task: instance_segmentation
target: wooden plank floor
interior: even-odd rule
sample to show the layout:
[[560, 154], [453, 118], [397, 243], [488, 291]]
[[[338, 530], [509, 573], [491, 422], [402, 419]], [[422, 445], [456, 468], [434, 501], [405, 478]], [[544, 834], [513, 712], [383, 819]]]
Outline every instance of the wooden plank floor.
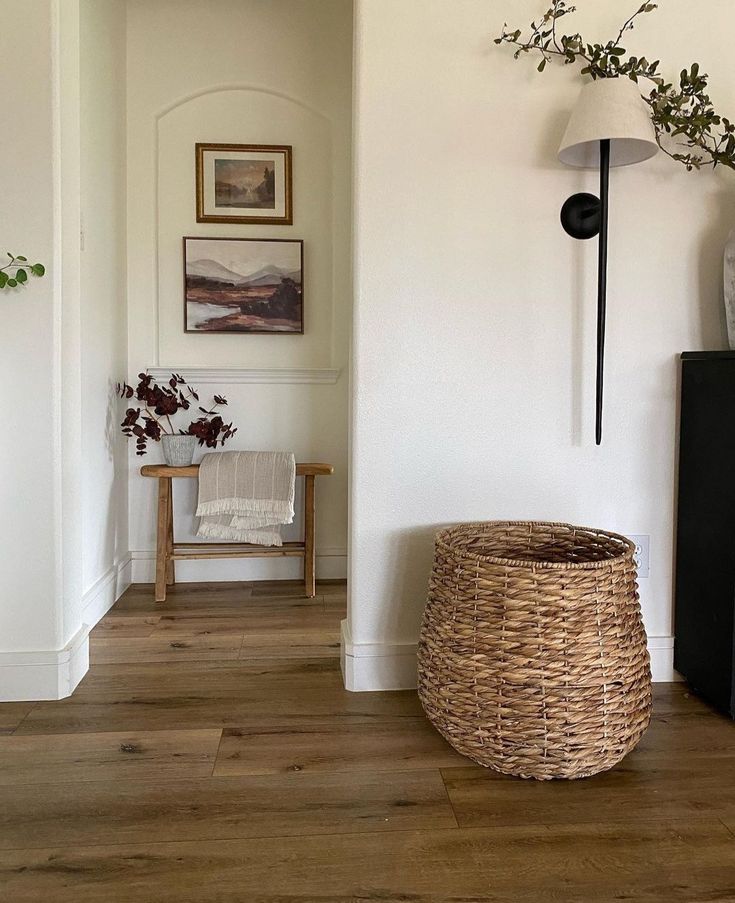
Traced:
[[499, 776], [460, 758], [426, 723], [414, 693], [350, 694], [343, 689], [339, 669], [339, 623], [345, 612], [344, 585], [322, 584], [315, 599], [305, 600], [297, 583], [178, 585], [163, 606], [153, 604], [151, 587], [132, 587], [91, 634], [91, 670], [70, 700], [34, 704], [0, 704], [0, 899], [5, 903], [52, 900], [56, 903], [244, 903], [351, 903], [355, 901], [426, 903], [649, 901], [735, 901], [735, 725], [700, 702], [682, 685], [656, 685], [654, 722], [637, 750], [610, 773], [578, 782], [535, 783]]

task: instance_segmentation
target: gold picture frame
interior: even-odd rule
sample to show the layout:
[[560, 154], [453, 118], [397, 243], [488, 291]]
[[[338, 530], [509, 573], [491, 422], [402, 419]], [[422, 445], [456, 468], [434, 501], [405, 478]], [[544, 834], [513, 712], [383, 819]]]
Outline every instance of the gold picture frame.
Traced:
[[200, 223], [218, 223], [280, 225], [293, 225], [292, 190], [292, 145], [223, 144], [197, 143], [195, 147], [196, 165], [196, 220]]

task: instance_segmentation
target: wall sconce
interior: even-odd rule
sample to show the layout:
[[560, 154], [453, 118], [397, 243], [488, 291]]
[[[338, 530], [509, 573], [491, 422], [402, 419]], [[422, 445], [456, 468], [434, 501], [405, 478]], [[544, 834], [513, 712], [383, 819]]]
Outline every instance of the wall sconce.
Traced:
[[647, 108], [636, 83], [626, 77], [596, 79], [585, 86], [573, 111], [559, 151], [560, 162], [579, 168], [600, 169], [600, 197], [585, 193], [575, 194], [566, 201], [561, 210], [561, 222], [566, 232], [574, 238], [584, 240], [599, 235], [597, 323], [596, 442], [599, 447], [602, 440], [602, 420], [606, 306], [609, 188], [609, 167], [624, 166], [648, 160], [658, 152], [655, 131]]

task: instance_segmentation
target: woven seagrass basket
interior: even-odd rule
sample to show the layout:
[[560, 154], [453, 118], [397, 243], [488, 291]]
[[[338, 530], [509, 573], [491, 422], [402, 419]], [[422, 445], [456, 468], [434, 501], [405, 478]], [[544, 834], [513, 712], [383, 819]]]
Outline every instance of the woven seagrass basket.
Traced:
[[480, 764], [519, 777], [541, 779], [586, 777], [613, 767], [637, 744], [649, 724], [651, 709], [650, 663], [638, 597], [633, 544], [621, 535], [556, 523], [493, 522], [462, 525], [441, 531], [437, 537], [433, 570], [419, 644], [419, 696], [429, 719], [454, 748]]

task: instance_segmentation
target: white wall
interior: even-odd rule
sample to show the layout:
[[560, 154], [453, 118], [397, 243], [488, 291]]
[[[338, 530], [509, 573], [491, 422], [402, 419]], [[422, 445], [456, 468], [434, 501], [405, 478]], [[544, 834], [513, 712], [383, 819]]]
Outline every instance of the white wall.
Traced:
[[[70, 695], [88, 668], [88, 631], [121, 590], [116, 564], [127, 547], [126, 503], [127, 449], [114, 438], [110, 383], [125, 370], [124, 221], [124, 4], [108, 0], [33, 0], [6, 4], [3, 11], [14, 25], [0, 34], [0, 76], [17, 128], [0, 149], [0, 187], [4, 208], [13, 212], [3, 223], [5, 246], [47, 265], [47, 276], [1, 298], [5, 327], [0, 338], [0, 380], [13, 401], [14, 432], [2, 443], [2, 522], [0, 538], [3, 595], [0, 607], [0, 700], [58, 698]], [[84, 259], [79, 248], [83, 206], [89, 232]], [[33, 34], [33, 41], [17, 41], [18, 33]]]
[[127, 374], [126, 259], [126, 123], [125, 86], [126, 58], [126, 4], [117, 0], [82, 0], [80, 5], [81, 79], [81, 186], [83, 245], [81, 260], [81, 366], [84, 395], [81, 451], [84, 479], [82, 487], [83, 585], [86, 605], [92, 607], [88, 617], [96, 619], [115, 598], [120, 572], [123, 582], [128, 555], [127, 445], [119, 429], [120, 412], [114, 385]]
[[[321, 576], [343, 576], [346, 568], [347, 362], [350, 319], [350, 171], [352, 8], [351, 0], [222, 0], [215, 4], [197, 0], [130, 0], [128, 9], [128, 219], [129, 377], [151, 367], [191, 375], [203, 398], [215, 392], [227, 395], [230, 415], [240, 430], [230, 448], [293, 449], [300, 460], [327, 460], [336, 466], [336, 475], [318, 485], [317, 549]], [[305, 336], [195, 335], [183, 333], [182, 235], [299, 238], [305, 239]], [[194, 146], [196, 142], [291, 144], [294, 149], [294, 223], [292, 227], [196, 224]], [[141, 463], [162, 461], [158, 446], [144, 460], [131, 454], [130, 533], [135, 580], [152, 580], [155, 487], [136, 474]], [[298, 561], [185, 562], [177, 570], [178, 579], [243, 579], [297, 574]], [[176, 538], [192, 538], [195, 486], [176, 486]], [[277, 382], [273, 370], [290, 370], [285, 382]], [[229, 371], [223, 378], [211, 373], [222, 369]]]
[[[44, 280], [31, 279], [27, 288], [3, 294], [4, 328], [0, 337], [0, 380], [12, 404], [9, 413], [12, 431], [7, 429], [0, 454], [2, 472], [0, 546], [3, 594], [0, 609], [0, 700], [55, 698], [70, 694], [87, 668], [86, 637], [82, 622], [81, 590], [80, 419], [81, 388], [79, 366], [79, 27], [77, 1], [32, 0], [22, 3], [10, 1], [2, 8], [7, 20], [18, 27], [4, 29], [0, 38], [0, 67], [4, 101], [13, 111], [15, 129], [0, 149], [0, 189], [4, 209], [13, 213], [2, 221], [4, 245], [48, 266]], [[33, 41], [18, 41], [18, 33], [33, 35]]]
[[[415, 679], [415, 647], [430, 566], [434, 531], [443, 524], [476, 519], [551, 519], [651, 536], [651, 577], [641, 581], [642, 603], [658, 676], [670, 676], [678, 352], [686, 349], [723, 348], [720, 284], [722, 243], [735, 222], [735, 176], [730, 172], [690, 174], [663, 156], [634, 168], [613, 171], [604, 445], [594, 446], [594, 359], [596, 246], [570, 240], [559, 226], [559, 206], [574, 191], [596, 191], [596, 176], [560, 166], [555, 154], [581, 81], [571, 66], [538, 74], [530, 60], [514, 62], [511, 52], [491, 44], [504, 21], [522, 26], [546, 8], [540, 0], [505, 2], [481, 0], [358, 0], [356, 58], [356, 295], [355, 304], [351, 603], [345, 635], [348, 685], [355, 689], [405, 687]], [[725, 110], [735, 110], [730, 53], [720, 36], [732, 32], [732, 5], [716, 0], [702, 7], [702, 26], [692, 30], [690, 7], [666, 3], [634, 32], [630, 49], [662, 61], [672, 76], [695, 58], [712, 74], [712, 99]], [[616, 32], [621, 16], [616, 4], [586, 3], [577, 22], [596, 41]]]
[[[0, 383], [16, 409], [24, 412], [15, 430], [4, 429], [0, 449], [0, 512], [0, 548], [2, 552], [2, 604], [0, 608], [0, 642], [2, 650], [53, 648], [59, 639], [59, 628], [55, 618], [53, 532], [54, 473], [49, 464], [54, 399], [53, 388], [54, 283], [52, 271], [44, 280], [33, 280], [22, 289], [2, 293], [3, 328], [0, 334]], [[22, 22], [35, 39], [28, 43], [18, 40], [12, 29], [0, 29], [0, 81], [3, 85], [3, 102], [16, 112], [16, 129], [25, 140], [0, 142], [0, 194], [5, 212], [0, 230], [3, 249], [26, 255], [51, 266], [54, 253], [54, 219], [49, 215], [54, 203], [53, 149], [54, 145], [52, 55], [53, 41], [50, 3], [18, 1], [6, 4], [3, 15]]]

